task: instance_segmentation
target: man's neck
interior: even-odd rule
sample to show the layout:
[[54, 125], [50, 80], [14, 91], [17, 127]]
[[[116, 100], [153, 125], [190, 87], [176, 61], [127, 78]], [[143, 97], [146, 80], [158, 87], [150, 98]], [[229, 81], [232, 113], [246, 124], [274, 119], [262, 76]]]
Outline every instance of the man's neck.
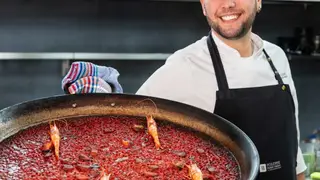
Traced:
[[249, 31], [246, 35], [241, 38], [236, 40], [232, 40], [226, 39], [221, 36], [215, 32], [214, 32], [217, 37], [224, 42], [224, 43], [232, 48], [233, 48], [238, 51], [241, 57], [248, 57], [252, 55], [253, 53], [253, 46], [251, 38], [251, 32]]

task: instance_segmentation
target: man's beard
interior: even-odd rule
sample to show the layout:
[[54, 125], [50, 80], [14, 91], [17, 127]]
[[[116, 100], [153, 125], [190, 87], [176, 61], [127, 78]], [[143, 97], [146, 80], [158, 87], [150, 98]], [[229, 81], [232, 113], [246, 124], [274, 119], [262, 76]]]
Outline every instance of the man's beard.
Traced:
[[249, 17], [245, 22], [241, 24], [240, 28], [238, 29], [234, 32], [230, 33], [225, 31], [223, 28], [213, 21], [207, 16], [206, 16], [208, 23], [213, 30], [221, 36], [226, 39], [232, 40], [236, 40], [241, 38], [246, 35], [251, 28], [253, 23], [255, 19], [256, 13], [256, 7], [252, 12]]

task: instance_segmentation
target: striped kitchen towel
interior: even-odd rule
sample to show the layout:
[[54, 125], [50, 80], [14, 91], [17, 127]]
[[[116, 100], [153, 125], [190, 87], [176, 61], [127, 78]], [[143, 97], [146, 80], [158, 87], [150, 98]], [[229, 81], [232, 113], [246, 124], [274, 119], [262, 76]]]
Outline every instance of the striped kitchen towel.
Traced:
[[91, 76], [87, 76], [80, 79], [71, 84], [68, 88], [68, 92], [71, 94], [75, 94], [92, 93], [111, 93], [112, 91], [112, 89], [110, 85], [102, 79], [98, 77]]
[[112, 93], [123, 93], [122, 87], [118, 81], [119, 73], [117, 70], [111, 67], [101, 66], [88, 62], [73, 62], [67, 74], [62, 81], [62, 89], [68, 93], [88, 93], [101, 92], [107, 90], [111, 87]]

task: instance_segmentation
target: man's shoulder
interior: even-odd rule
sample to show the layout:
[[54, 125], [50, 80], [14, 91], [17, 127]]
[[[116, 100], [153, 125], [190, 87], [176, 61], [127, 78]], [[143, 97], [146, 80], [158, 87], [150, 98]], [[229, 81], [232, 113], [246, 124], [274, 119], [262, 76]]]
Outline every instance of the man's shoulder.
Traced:
[[185, 47], [176, 51], [172, 54], [170, 55], [166, 61], [166, 63], [171, 63], [186, 62], [186, 60], [194, 59], [195, 57], [198, 59], [204, 56], [202, 55], [207, 53], [205, 48], [207, 47], [206, 44], [206, 36], [205, 36], [201, 38], [192, 43]]
[[[277, 70], [280, 72], [280, 76], [282, 77], [285, 82], [287, 82], [285, 78], [287, 77], [291, 77], [292, 76], [291, 73], [289, 61], [287, 57], [287, 56], [282, 48], [275, 44], [264, 40], [264, 46], [265, 50], [270, 57]], [[292, 86], [291, 88], [293, 88]]]
[[275, 56], [281, 58], [286, 58], [286, 55], [284, 51], [281, 47], [276, 44], [266, 40], [263, 40], [264, 46], [264, 48], [269, 55], [270, 56]]

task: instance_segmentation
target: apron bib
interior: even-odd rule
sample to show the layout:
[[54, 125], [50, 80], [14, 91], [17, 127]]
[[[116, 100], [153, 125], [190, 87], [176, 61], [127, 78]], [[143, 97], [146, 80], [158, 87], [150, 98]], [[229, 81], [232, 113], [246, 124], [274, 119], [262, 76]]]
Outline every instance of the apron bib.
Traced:
[[296, 161], [298, 146], [295, 112], [294, 103], [290, 91], [289, 85], [284, 84], [279, 74], [265, 50], [263, 51], [275, 75], [278, 84], [276, 85], [252, 88], [229, 89], [226, 76], [218, 50], [210, 32], [207, 41], [208, 46], [215, 72], [219, 90], [216, 92], [216, 103], [214, 113], [228, 120], [237, 126], [249, 136], [257, 148], [260, 158], [260, 171], [257, 177], [258, 180], [296, 180]]

